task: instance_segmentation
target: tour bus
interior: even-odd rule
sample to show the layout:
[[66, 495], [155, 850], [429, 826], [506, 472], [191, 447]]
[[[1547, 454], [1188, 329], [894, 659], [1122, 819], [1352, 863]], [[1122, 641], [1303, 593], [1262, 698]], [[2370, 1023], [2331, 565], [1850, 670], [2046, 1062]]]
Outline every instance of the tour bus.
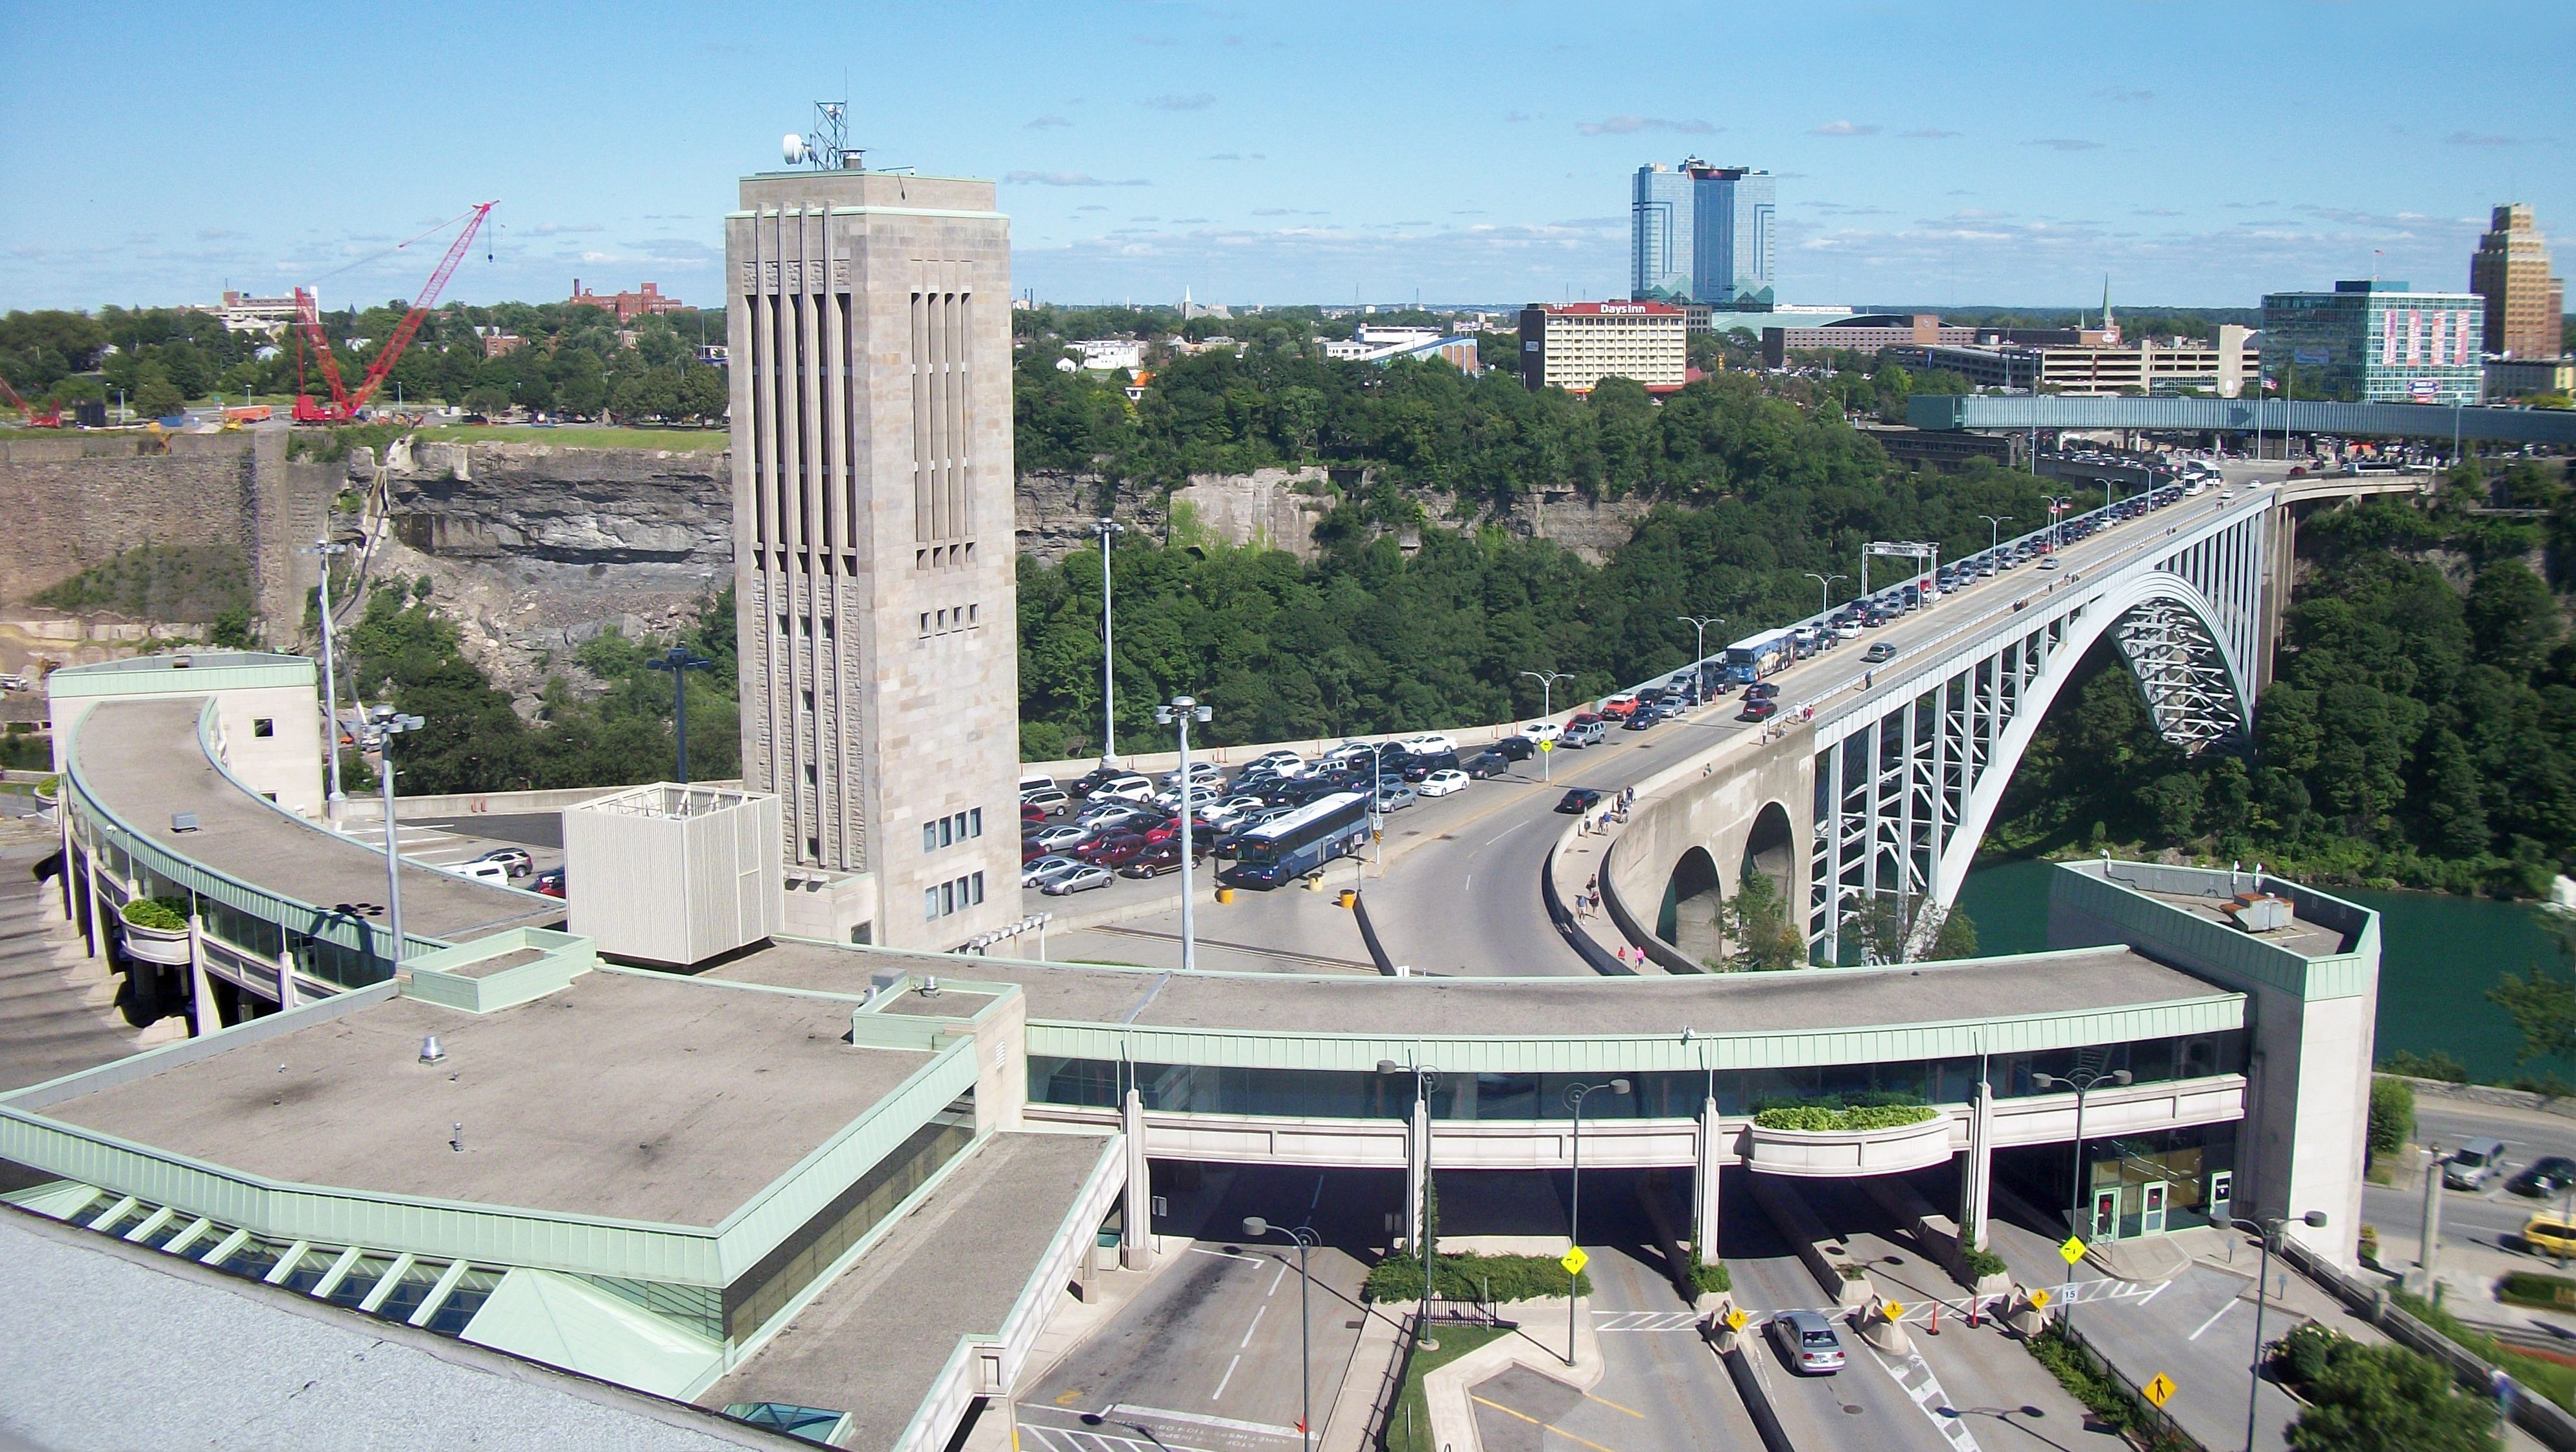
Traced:
[[1356, 851], [1367, 839], [1369, 798], [1365, 794], [1345, 792], [1325, 796], [1288, 814], [1239, 835], [1232, 844], [1236, 860], [1218, 874], [1226, 885], [1270, 887], [1310, 874], [1337, 857]]
[[1785, 632], [1774, 631], [1727, 646], [1724, 656], [1728, 679], [1737, 684], [1747, 684], [1774, 673], [1791, 662], [1789, 639]]

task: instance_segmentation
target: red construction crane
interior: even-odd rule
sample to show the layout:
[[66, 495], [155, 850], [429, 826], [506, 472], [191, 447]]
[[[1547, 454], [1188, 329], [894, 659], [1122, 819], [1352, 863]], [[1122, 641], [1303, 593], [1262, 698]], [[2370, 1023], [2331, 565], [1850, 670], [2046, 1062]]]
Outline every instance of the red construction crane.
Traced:
[[51, 405], [44, 413], [25, 401], [4, 378], [0, 378], [0, 398], [27, 415], [27, 425], [32, 428], [62, 428], [62, 414], [59, 404]]
[[467, 251], [475, 235], [497, 201], [473, 206], [465, 225], [397, 327], [370, 364], [355, 391], [345, 390], [337, 363], [321, 327], [315, 294], [300, 286], [293, 291], [298, 303], [297, 329], [303, 345], [311, 349], [332, 395], [328, 404], [303, 395], [302, 350], [298, 352], [298, 396], [291, 412], [296, 423], [338, 423], [353, 420], [385, 381]]

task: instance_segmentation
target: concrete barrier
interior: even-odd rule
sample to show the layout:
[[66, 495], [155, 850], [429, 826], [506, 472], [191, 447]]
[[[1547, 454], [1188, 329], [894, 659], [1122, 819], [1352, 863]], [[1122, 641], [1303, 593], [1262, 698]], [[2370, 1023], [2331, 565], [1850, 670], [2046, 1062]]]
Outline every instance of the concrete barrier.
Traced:
[[1351, 910], [1354, 914], [1363, 940], [1372, 961], [1382, 975], [1397, 976], [1397, 967], [1384, 949], [1369, 917], [1365, 891], [1352, 894]]
[[1567, 942], [1596, 972], [1610, 976], [1634, 976], [1634, 969], [1598, 944], [1576, 921], [1556, 884], [1556, 860], [1566, 838], [1561, 836], [1558, 844], [1552, 847], [1542, 868], [1541, 884], [1544, 909]]
[[[624, 790], [623, 786], [592, 786], [526, 791], [407, 796], [396, 796], [396, 811], [403, 820], [434, 819], [479, 815], [534, 814], [556, 812]], [[340, 821], [380, 821], [384, 815], [381, 794], [353, 792], [342, 805]], [[701, 786], [740, 789], [742, 782], [738, 779], [692, 783]]]
[[1747, 1176], [1755, 1199], [1827, 1294], [1834, 1297], [1837, 1304], [1851, 1309], [1868, 1304], [1876, 1295], [1867, 1279], [1845, 1279], [1840, 1265], [1824, 1252], [1819, 1243], [1832, 1237], [1796, 1188], [1777, 1176], [1757, 1173]]

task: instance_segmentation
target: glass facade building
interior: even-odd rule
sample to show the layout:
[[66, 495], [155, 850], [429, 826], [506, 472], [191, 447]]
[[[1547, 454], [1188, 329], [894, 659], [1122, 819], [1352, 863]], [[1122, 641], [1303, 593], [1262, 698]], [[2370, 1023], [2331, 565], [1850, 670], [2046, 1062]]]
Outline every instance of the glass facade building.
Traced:
[[2412, 292], [2405, 281], [2339, 280], [2332, 291], [2275, 293], [2264, 296], [2261, 350], [2262, 372], [2271, 383], [2294, 396], [2321, 396], [2359, 401], [2470, 405], [2481, 400], [2485, 302], [2476, 294]]
[[1704, 305], [1716, 310], [1767, 311], [1773, 306], [1776, 253], [1776, 187], [1771, 173], [1740, 167], [1717, 167], [1693, 158], [1671, 169], [1658, 162], [1640, 168], [1635, 175], [1632, 208], [1632, 300]]

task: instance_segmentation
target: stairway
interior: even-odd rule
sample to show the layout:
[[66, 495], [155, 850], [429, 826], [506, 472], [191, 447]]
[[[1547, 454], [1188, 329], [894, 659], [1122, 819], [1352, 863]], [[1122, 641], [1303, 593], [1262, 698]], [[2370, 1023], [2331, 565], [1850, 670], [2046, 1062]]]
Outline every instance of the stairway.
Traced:
[[59, 887], [35, 881], [30, 868], [47, 853], [41, 848], [0, 849], [0, 1090], [19, 1088], [122, 1057], [138, 1049], [138, 1032], [125, 1024], [108, 1002], [112, 981], [102, 960], [79, 959], [77, 968], [67, 968], [61, 960], [77, 954], [76, 940], [47, 918], [60, 899], [47, 900]]

